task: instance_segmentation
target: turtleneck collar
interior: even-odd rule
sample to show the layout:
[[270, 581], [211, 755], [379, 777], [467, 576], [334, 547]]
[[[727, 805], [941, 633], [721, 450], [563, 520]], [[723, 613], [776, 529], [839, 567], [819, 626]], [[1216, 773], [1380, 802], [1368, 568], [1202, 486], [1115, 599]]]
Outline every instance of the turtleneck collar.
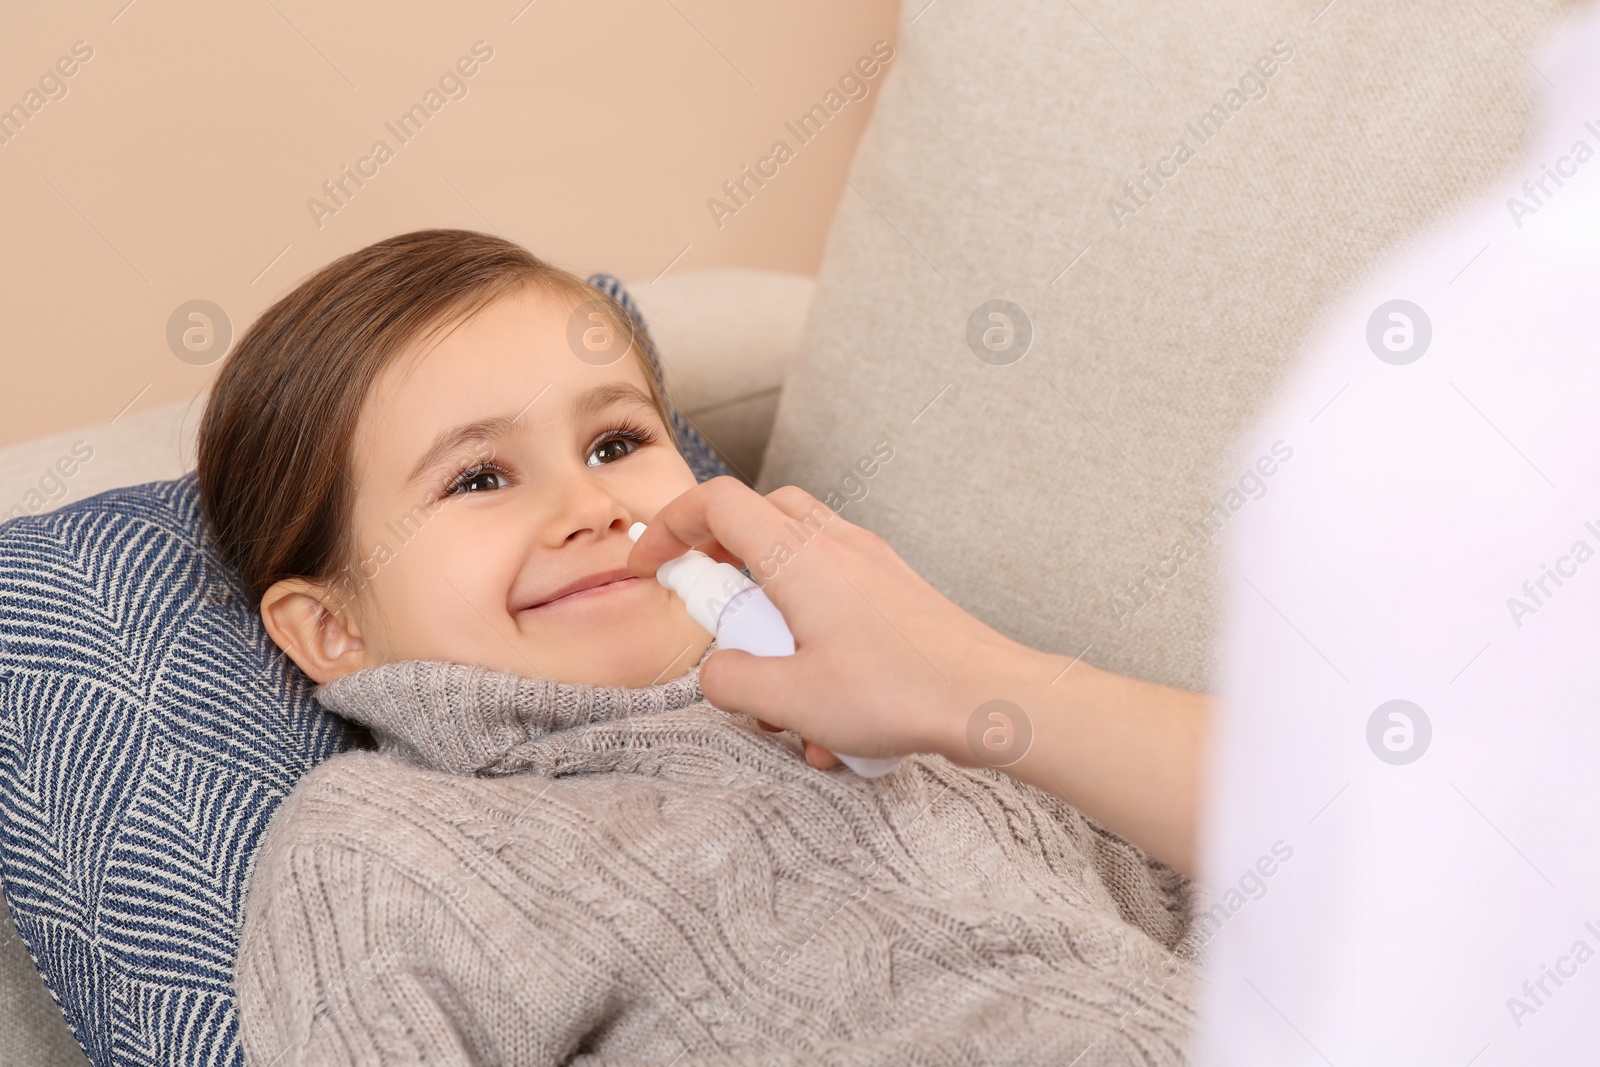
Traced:
[[569, 683], [441, 661], [409, 660], [363, 669], [316, 688], [313, 695], [322, 706], [369, 728], [381, 750], [393, 752], [421, 766], [462, 774], [487, 775], [509, 773], [529, 765], [526, 750], [544, 738], [592, 725], [686, 708], [703, 700], [699, 685], [699, 667], [715, 647], [715, 642], [685, 674], [669, 681], [640, 688], [598, 686]]

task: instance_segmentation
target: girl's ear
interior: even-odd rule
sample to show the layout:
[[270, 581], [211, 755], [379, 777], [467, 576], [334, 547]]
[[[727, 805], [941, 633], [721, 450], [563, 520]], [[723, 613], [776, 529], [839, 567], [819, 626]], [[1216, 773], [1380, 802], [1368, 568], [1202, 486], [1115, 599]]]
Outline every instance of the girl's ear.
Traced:
[[277, 645], [318, 685], [371, 665], [365, 644], [344, 603], [334, 598], [326, 588], [300, 578], [282, 580], [268, 589], [261, 601], [260, 614], [267, 631]]

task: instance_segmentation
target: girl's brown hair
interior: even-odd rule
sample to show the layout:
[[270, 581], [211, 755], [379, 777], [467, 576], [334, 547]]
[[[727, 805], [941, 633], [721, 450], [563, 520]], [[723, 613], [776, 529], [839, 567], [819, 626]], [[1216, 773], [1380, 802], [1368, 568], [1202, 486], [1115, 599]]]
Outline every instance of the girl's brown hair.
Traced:
[[[354, 499], [349, 456], [358, 417], [372, 385], [398, 355], [431, 331], [463, 319], [516, 286], [530, 283], [571, 298], [575, 306], [594, 300], [620, 330], [631, 331], [631, 318], [616, 302], [575, 275], [544, 262], [520, 246], [497, 237], [464, 230], [431, 229], [385, 239], [328, 264], [264, 312], [248, 329], [215, 380], [199, 431], [198, 484], [205, 518], [224, 555], [236, 566], [256, 603], [274, 583], [292, 576], [326, 583], [351, 561], [353, 547], [346, 539]], [[661, 380], [639, 331], [632, 346], [669, 436], [673, 428]]]

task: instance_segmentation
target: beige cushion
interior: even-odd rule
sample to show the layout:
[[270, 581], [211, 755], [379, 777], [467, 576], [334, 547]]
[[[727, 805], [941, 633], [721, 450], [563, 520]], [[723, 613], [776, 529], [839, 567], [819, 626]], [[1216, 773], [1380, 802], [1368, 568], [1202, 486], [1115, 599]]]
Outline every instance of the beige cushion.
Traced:
[[[1204, 690], [1211, 685], [1218, 545], [1194, 532], [1245, 468], [1227, 454], [1327, 300], [1397, 242], [1481, 184], [1508, 160], [1531, 109], [1533, 71], [1524, 57], [1553, 23], [1560, 5], [1456, 0], [1288, 5], [1272, 0], [1166, 0], [1120, 5], [1021, 0], [1001, 14], [986, 4], [907, 3], [897, 57], [860, 150], [829, 238], [802, 363], [786, 383], [758, 486], [797, 483], [821, 497], [883, 438], [895, 452], [842, 515], [882, 534], [934, 585], [998, 629], [1028, 644], [1163, 683]], [[966, 342], [969, 315], [995, 297], [1023, 306], [1036, 332], [1030, 351], [1010, 366], [980, 362]], [[1267, 95], [1229, 111], [1226, 95], [1279, 40], [1293, 48], [1293, 59], [1268, 65]], [[1191, 154], [1138, 202], [1123, 189], [1183, 140]], [[1143, 607], [1123, 594], [1148, 568], [1167, 573], [1163, 589], [1150, 579]], [[1203, 142], [1187, 127], [1217, 103], [1225, 119]], [[1296, 476], [1292, 457], [1260, 485]], [[1176, 542], [1191, 548], [1187, 563], [1172, 557]], [[1227, 506], [1211, 524], [1227, 537]]]

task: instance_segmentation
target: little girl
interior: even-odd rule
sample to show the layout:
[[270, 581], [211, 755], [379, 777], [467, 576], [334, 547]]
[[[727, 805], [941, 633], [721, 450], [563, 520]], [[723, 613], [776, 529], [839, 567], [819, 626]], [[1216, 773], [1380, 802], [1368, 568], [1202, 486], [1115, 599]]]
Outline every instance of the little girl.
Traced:
[[918, 755], [876, 781], [807, 763], [796, 740], [704, 702], [697, 673], [713, 642], [667, 589], [627, 572], [628, 529], [696, 483], [675, 442], [659, 376], [616, 302], [509, 242], [467, 231], [426, 230], [385, 240], [333, 262], [263, 313], [219, 374], [200, 432], [199, 479], [209, 525], [250, 591], [272, 638], [317, 686], [319, 703], [369, 729], [378, 749], [340, 753], [309, 774], [278, 810], [252, 875], [235, 985], [249, 1063], [1067, 1064], [1180, 1063], [1192, 1020], [1192, 963], [1178, 946], [1186, 917], [1186, 881], [1054, 797], [997, 772]]

